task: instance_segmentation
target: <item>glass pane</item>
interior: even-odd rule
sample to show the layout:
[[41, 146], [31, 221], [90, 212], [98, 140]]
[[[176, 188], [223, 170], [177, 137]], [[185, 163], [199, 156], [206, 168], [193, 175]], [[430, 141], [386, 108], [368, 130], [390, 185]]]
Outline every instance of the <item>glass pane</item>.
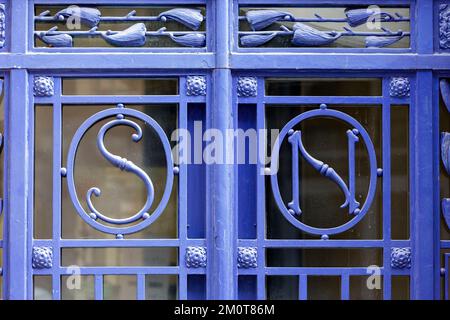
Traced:
[[[379, 275], [379, 279], [376, 284], [371, 281], [368, 284], [369, 276], [350, 276], [350, 300], [383, 300], [383, 277]], [[379, 288], [376, 287], [379, 285]]]
[[72, 275], [70, 276], [61, 276], [61, 298], [64, 300], [94, 300], [94, 277], [89, 275], [89, 276]]
[[309, 78], [296, 79], [294, 78], [267, 78], [265, 82], [266, 89], [266, 95], [271, 96], [381, 96], [382, 92], [381, 79], [362, 78], [354, 79], [344, 78], [346, 79], [334, 78]]
[[162, 79], [124, 78], [64, 78], [62, 82], [63, 95], [178, 95], [178, 78], [172, 78]]
[[52, 298], [52, 277], [50, 276], [34, 276], [33, 279], [34, 300], [51, 300]]
[[336, 276], [308, 276], [308, 300], [341, 300], [341, 281], [340, 277]]
[[132, 300], [136, 299], [136, 276], [120, 275], [105, 275], [104, 278], [104, 289], [103, 294], [104, 300]]
[[174, 266], [178, 265], [178, 248], [112, 248], [62, 248], [62, 265], [65, 266], [77, 265], [82, 266]]
[[281, 249], [277, 248], [278, 249], [269, 249], [266, 251], [268, 267], [366, 267], [370, 265], [382, 265], [382, 249], [367, 248], [365, 249], [328, 249], [323, 248], [317, 249], [289, 249], [285, 248]]
[[238, 288], [239, 290], [238, 295], [238, 299], [241, 300], [256, 300], [257, 298], [257, 277], [255, 276], [239, 276], [238, 279]]
[[391, 182], [391, 192], [392, 196], [391, 201], [392, 231], [392, 239], [409, 239], [410, 232], [409, 195], [409, 110], [408, 106], [392, 106], [391, 109]]
[[268, 300], [298, 300], [299, 287], [299, 283], [298, 276], [266, 276], [266, 295]]
[[188, 280], [187, 282], [188, 290], [188, 299], [191, 300], [205, 300], [206, 298], [206, 277], [203, 275], [189, 275], [187, 276]]

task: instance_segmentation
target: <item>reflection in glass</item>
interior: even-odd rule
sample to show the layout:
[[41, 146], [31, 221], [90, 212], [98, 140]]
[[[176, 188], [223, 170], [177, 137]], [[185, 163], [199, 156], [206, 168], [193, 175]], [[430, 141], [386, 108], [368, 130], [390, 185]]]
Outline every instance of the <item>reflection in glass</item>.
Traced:
[[[66, 300], [94, 300], [94, 277], [91, 275], [84, 276], [80, 276], [75, 280], [73, 275], [69, 276], [61, 276], [61, 299]], [[77, 283], [74, 281], [80, 281]]]
[[62, 85], [63, 95], [178, 95], [178, 78], [151, 78], [149, 79], [141, 78], [65, 78], [62, 81]]
[[174, 266], [178, 265], [178, 252], [177, 248], [161, 248], [157, 247], [151, 248], [147, 247], [141, 248], [120, 248], [108, 247], [106, 248], [63, 248], [61, 257], [63, 266], [69, 266], [73, 265], [84, 266]]
[[104, 300], [132, 300], [136, 299], [136, 276], [126, 275], [105, 275], [103, 278], [103, 296]]
[[341, 300], [341, 280], [339, 276], [308, 276], [308, 300]]
[[266, 95], [273, 96], [382, 96], [381, 79], [371, 78], [285, 78], [267, 78], [265, 81], [265, 87]]
[[51, 300], [52, 298], [52, 277], [50, 276], [36, 276], [36, 274], [33, 278], [33, 286], [34, 300]]
[[337, 249], [333, 248], [319, 248], [315, 249], [307, 248], [302, 249], [280, 248], [272, 248], [266, 250], [267, 262], [267, 267], [346, 267], [366, 267], [370, 265], [383, 265], [382, 253], [382, 249], [376, 248], [365, 248], [361, 249], [351, 248], [352, 249], [342, 248]]

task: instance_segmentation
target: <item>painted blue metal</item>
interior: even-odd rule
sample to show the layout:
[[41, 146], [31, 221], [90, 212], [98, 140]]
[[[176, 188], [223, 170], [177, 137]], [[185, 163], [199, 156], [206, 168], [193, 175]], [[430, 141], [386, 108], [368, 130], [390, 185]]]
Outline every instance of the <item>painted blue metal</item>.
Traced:
[[[235, 168], [231, 165], [225, 163], [221, 164], [214, 163], [207, 167], [208, 177], [208, 183], [211, 187], [208, 197], [207, 226], [208, 249], [208, 274], [222, 274], [219, 278], [207, 277], [207, 299], [235, 299], [237, 295], [236, 234], [237, 234], [235, 209], [235, 195], [234, 191], [235, 179]], [[214, 128], [223, 132], [234, 128], [234, 120], [232, 98], [231, 71], [229, 61], [230, 42], [231, 40], [230, 31], [228, 26], [231, 18], [231, 3], [227, 1], [215, 1], [212, 9], [214, 13], [215, 31], [216, 68], [212, 73], [213, 94], [211, 103], [209, 107], [209, 120], [208, 127]], [[233, 147], [225, 143], [223, 153], [224, 155], [236, 153]]]
[[[48, 275], [52, 277], [53, 299], [61, 299], [61, 275], [70, 274], [61, 263], [61, 248], [156, 247], [178, 248], [178, 265], [157, 267], [81, 267], [81, 274], [94, 276], [95, 298], [103, 299], [104, 275], [132, 275], [136, 277], [136, 298], [145, 299], [145, 276], [155, 274], [178, 275], [179, 298], [231, 299], [245, 296], [263, 299], [267, 296], [266, 277], [273, 275], [298, 276], [298, 299], [308, 299], [308, 277], [316, 275], [335, 275], [341, 277], [341, 299], [350, 299], [350, 276], [368, 274], [364, 267], [333, 268], [315, 267], [270, 267], [266, 265], [266, 248], [378, 248], [383, 250], [383, 297], [390, 300], [392, 291], [391, 275], [410, 276], [412, 298], [439, 298], [440, 248], [450, 248], [449, 240], [439, 241], [440, 197], [438, 187], [440, 148], [438, 104], [439, 80], [443, 79], [442, 93], [445, 100], [450, 67], [447, 44], [448, 0], [386, 0], [381, 4], [392, 7], [410, 7], [410, 17], [378, 13], [377, 20], [410, 23], [410, 32], [384, 30], [375, 34], [353, 32], [350, 28], [331, 33], [303, 27], [310, 22], [331, 22], [357, 26], [376, 14], [358, 9], [347, 10], [344, 18], [322, 17], [296, 17], [285, 13], [283, 7], [308, 6], [363, 7], [378, 3], [371, 0], [325, 0], [318, 2], [286, 0], [235, 0], [225, 1], [203, 0], [172, 0], [170, 11], [156, 16], [139, 16], [132, 12], [125, 17], [106, 17], [86, 7], [81, 13], [81, 21], [92, 30], [82, 31], [35, 30], [35, 21], [63, 23], [57, 15], [42, 14], [33, 17], [34, 5], [56, 4], [54, 0], [0, 0], [0, 69], [5, 82], [5, 191], [4, 200], [5, 238], [1, 243], [4, 253], [3, 276], [5, 299], [33, 299], [33, 275]], [[176, 169], [178, 188], [178, 237], [172, 239], [61, 239], [61, 185], [70, 180], [74, 166], [62, 163], [62, 106], [69, 108], [79, 105], [118, 105], [178, 103], [178, 127], [193, 129], [193, 120], [205, 120], [207, 126], [222, 130], [238, 128], [266, 128], [266, 105], [328, 104], [342, 106], [342, 118], [349, 120], [345, 107], [378, 105], [382, 114], [382, 151], [377, 165], [375, 153], [371, 152], [371, 175], [382, 190], [383, 237], [378, 239], [335, 240], [332, 234], [345, 230], [308, 230], [327, 239], [267, 239], [266, 234], [266, 200], [274, 195], [261, 172], [268, 168], [262, 163], [247, 166], [182, 164]], [[35, 103], [53, 105], [53, 227], [51, 239], [33, 239], [33, 128]], [[410, 106], [410, 184], [411, 238], [402, 240], [391, 239], [391, 179], [391, 105]], [[267, 96], [265, 91], [266, 77], [345, 77], [360, 78], [374, 77], [382, 79], [383, 92], [381, 96]], [[180, 94], [172, 96], [75, 96], [62, 94], [62, 78], [87, 77], [178, 77]], [[296, 45], [323, 45], [343, 36], [365, 36], [370, 48], [257, 48], [280, 36], [292, 36]], [[75, 48], [73, 39], [83, 36], [106, 37], [120, 48]], [[146, 225], [119, 231], [98, 226], [103, 220], [120, 226], [123, 221], [111, 220], [97, 211], [95, 221], [84, 211], [80, 214], [90, 224], [106, 232], [122, 235], [142, 228]], [[127, 48], [136, 45], [144, 46], [149, 37], [167, 36], [183, 48]], [[176, 32], [149, 29], [152, 21], [172, 20], [192, 30]], [[52, 247], [52, 263], [35, 261], [42, 269], [32, 268], [33, 248]], [[79, 2], [88, 7], [125, 4], [116, 0], [58, 0], [59, 5], [68, 6]], [[102, 21], [119, 21], [138, 26], [130, 30], [98, 31]], [[348, 201], [352, 200], [352, 181], [340, 180], [336, 172], [335, 179]], [[298, 22], [295, 30], [261, 30], [275, 23]], [[383, 46], [403, 37], [410, 37], [410, 48], [396, 49]], [[165, 0], [134, 0], [132, 5], [167, 5]], [[252, 196], [239, 191], [239, 185], [244, 179], [251, 180]], [[364, 218], [364, 204], [360, 208], [354, 204], [349, 211], [361, 210], [350, 222], [355, 224]], [[109, 115], [138, 115], [137, 111], [127, 107], [119, 113], [114, 107]], [[206, 8], [207, 15], [186, 13], [186, 6]], [[142, 220], [146, 210], [142, 210], [134, 217], [143, 224], [150, 223], [154, 213]], [[239, 15], [239, 6], [259, 9], [246, 17]], [[207, 248], [207, 259], [189, 251], [192, 247]], [[53, 48], [34, 48], [35, 35]], [[313, 159], [310, 154], [309, 161], [327, 175], [330, 171]], [[255, 31], [239, 31], [239, 21], [247, 25]], [[244, 296], [238, 286], [238, 276], [248, 291]], [[352, 122], [362, 138], [366, 129]], [[411, 259], [411, 268], [396, 268]], [[267, 140], [257, 145], [259, 150], [267, 149]], [[262, 12], [276, 4], [278, 12]], [[296, 131], [296, 143], [301, 148], [300, 131]], [[116, 158], [105, 150], [104, 154], [116, 164]], [[237, 151], [227, 146], [226, 153], [237, 155]], [[287, 220], [299, 221], [288, 212]], [[373, 138], [366, 134], [366, 147]], [[196, 31], [204, 23], [207, 31]], [[411, 256], [407, 257], [404, 248], [410, 248]], [[201, 267], [187, 267], [185, 261]], [[395, 263], [391, 264], [391, 256], [394, 251]], [[61, 12], [65, 22], [69, 14]], [[443, 269], [448, 270], [448, 256]], [[79, 132], [89, 129], [85, 124]], [[142, 178], [152, 190], [143, 173]]]
[[[147, 115], [136, 110], [125, 108], [123, 104], [119, 104], [116, 108], [104, 110], [92, 116], [81, 125], [75, 134], [71, 143], [68, 154], [67, 175], [68, 189], [73, 203], [82, 219], [87, 223], [100, 231], [114, 234], [119, 238], [123, 238], [123, 234], [134, 233], [141, 230], [155, 221], [163, 212], [169, 200], [172, 191], [173, 179], [175, 169], [173, 162], [170, 144], [164, 131], [156, 121]], [[117, 118], [109, 122], [102, 126], [98, 133], [97, 140], [97, 145], [101, 153], [111, 164], [124, 171], [133, 173], [141, 179], [146, 186], [147, 194], [147, 200], [142, 209], [137, 213], [126, 219], [112, 219], [101, 213], [95, 208], [92, 202], [92, 195], [100, 196], [101, 192], [96, 186], [89, 189], [86, 195], [86, 201], [90, 212], [86, 212], [79, 200], [76, 190], [74, 178], [75, 161], [76, 153], [79, 143], [89, 128], [98, 122], [113, 116]], [[163, 196], [160, 202], [155, 209], [151, 213], [147, 212], [152, 207], [154, 196], [154, 189], [153, 184], [149, 176], [143, 170], [127, 159], [109, 152], [105, 147], [103, 142], [105, 134], [110, 128], [120, 125], [125, 125], [131, 127], [137, 131], [132, 136], [133, 142], [138, 142], [142, 137], [142, 130], [136, 123], [124, 118], [127, 117], [139, 119], [154, 129], [163, 145], [167, 165], [166, 168], [167, 173]], [[115, 225], [125, 225], [141, 220], [138, 224], [122, 227], [111, 227], [100, 223], [96, 220], [100, 220]]]
[[[206, 43], [206, 37], [204, 32], [179, 31], [173, 32], [166, 31], [166, 26], [155, 31], [148, 31], [145, 23], [152, 22], [160, 22], [175, 21], [194, 31], [198, 30], [204, 20], [204, 17], [200, 10], [191, 8], [176, 8], [165, 11], [156, 16], [137, 16], [136, 10], [132, 10], [124, 16], [102, 16], [101, 11], [95, 8], [87, 7], [70, 6], [51, 15], [50, 10], [46, 10], [35, 16], [33, 20], [36, 24], [36, 28], [39, 28], [39, 23], [72, 24], [77, 20], [82, 25], [89, 27], [89, 30], [62, 31], [58, 31], [58, 26], [54, 26], [48, 30], [43, 31], [39, 30], [34, 31], [34, 35], [50, 47], [55, 48], [72, 48], [74, 45], [74, 37], [87, 37], [91, 38], [100, 37], [113, 46], [120, 47], [141, 47], [146, 45], [147, 37], [155, 37], [166, 36], [182, 46], [191, 47], [205, 47]], [[110, 22], [135, 23], [124, 30], [114, 30], [100, 31], [101, 23], [112, 23]]]

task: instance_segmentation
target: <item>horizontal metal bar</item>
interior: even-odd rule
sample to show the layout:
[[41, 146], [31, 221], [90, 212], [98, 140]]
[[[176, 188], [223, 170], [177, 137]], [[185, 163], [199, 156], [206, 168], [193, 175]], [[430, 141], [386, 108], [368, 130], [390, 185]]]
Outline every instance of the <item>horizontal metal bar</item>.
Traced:
[[[182, 69], [189, 70], [200, 69], [209, 70], [214, 68], [214, 54], [201, 52], [191, 53], [163, 53], [124, 52], [94, 53], [92, 48], [90, 53], [34, 53], [22, 54], [0, 53], [0, 69], [27, 69], [39, 71], [46, 71], [99, 70], [107, 69], [112, 71], [119, 70], [123, 72], [132, 71], [143, 72], [150, 69], [154, 72], [161, 69], [178, 70]], [[374, 54], [321, 52], [319, 59], [317, 53], [274, 53], [262, 52], [260, 53], [232, 53], [230, 68], [235, 69], [256, 71], [261, 70], [298, 70], [296, 72], [314, 70], [339, 70], [347, 72], [351, 70], [378, 71], [393, 69], [409, 71], [420, 70], [439, 70], [446, 71], [450, 70], [450, 55], [434, 54], [426, 54], [422, 55], [414, 54], [392, 54], [384, 53]], [[127, 64], [124, 69], [124, 61], [132, 61], [133, 63]], [[343, 72], [342, 77], [346, 76]]]
[[[142, 247], [177, 247], [181, 244], [179, 239], [107, 239], [63, 239], [59, 242], [61, 247], [72, 248], [86, 248], [91, 247], [95, 248], [112, 247], [120, 248], [127, 247], [131, 248]], [[203, 239], [187, 239], [186, 242], [188, 245], [197, 246], [205, 246], [207, 242]], [[52, 244], [52, 240], [34, 240], [33, 243], [36, 246], [48, 246]]]
[[165, 55], [170, 54], [183, 54], [204, 53], [208, 53], [208, 49], [204, 47], [141, 47], [137, 48], [123, 47], [63, 47], [56, 48], [48, 47], [34, 47], [31, 51], [31, 53], [47, 53], [55, 55], [64, 54], [80, 54], [84, 53], [89, 54], [102, 54], [106, 55], [113, 54], [163, 54]]
[[[367, 276], [371, 274], [366, 267], [355, 267], [351, 268], [333, 267], [264, 267], [264, 273], [269, 276], [286, 275], [298, 276], [299, 275], [328, 276], [333, 275], [337, 276], [344, 275], [363, 275]], [[238, 268], [238, 275], [257, 275], [260, 271], [256, 268], [248, 268], [250, 269]], [[410, 269], [392, 269], [391, 272], [392, 275], [410, 275]], [[385, 274], [384, 273], [383, 267], [380, 267], [381, 275]]]
[[[385, 247], [386, 243], [382, 240], [311, 240], [295, 240], [269, 240], [261, 241], [261, 245], [266, 248], [381, 248]], [[410, 246], [410, 240], [391, 240], [392, 246], [399, 247], [405, 247]], [[256, 246], [256, 240], [239, 240], [239, 246]]]
[[[149, 274], [179, 274], [181, 268], [177, 266], [171, 267], [106, 267], [84, 267], [80, 266], [79, 269], [81, 275], [126, 275]], [[68, 275], [73, 274], [73, 269], [64, 267], [56, 267], [52, 269], [34, 269], [32, 274], [39, 275], [51, 275], [55, 273], [62, 275]], [[187, 268], [187, 274], [205, 274], [206, 268]]]
[[[343, 18], [319, 18], [315, 17], [317, 18], [303, 18], [285, 19], [281, 19], [277, 21], [279, 22], [292, 22], [313, 23], [347, 23], [349, 19]], [[380, 22], [406, 22], [410, 21], [410, 19], [405, 17], [399, 18], [399, 17], [394, 19], [388, 20], [383, 20]], [[243, 21], [247, 20], [247, 16], [239, 16], [239, 20]]]
[[135, 70], [152, 69], [153, 71], [163, 69], [212, 69], [214, 66], [214, 54], [201, 52], [191, 53], [157, 53], [117, 52], [111, 51], [108, 53], [94, 53], [97, 49], [91, 48], [89, 53], [69, 53], [55, 52], [50, 54], [46, 53], [12, 54], [0, 53], [0, 69], [21, 69], [42, 70], [46, 71], [53, 70], [64, 70], [81, 69], [97, 70], [104, 69], [125, 71], [128, 70]]
[[440, 243], [441, 249], [449, 249], [450, 247], [450, 240], [441, 240]]
[[320, 103], [333, 104], [341, 104], [345, 105], [358, 104], [381, 104], [383, 98], [378, 96], [359, 96], [361, 97], [353, 96], [326, 96], [328, 97], [320, 96], [265, 96], [262, 101], [267, 104], [316, 104]]
[[314, 53], [310, 52], [306, 53], [284, 53], [280, 52], [276, 53], [271, 52], [251, 53], [231, 53], [231, 65], [233, 69], [250, 70], [268, 70], [275, 69], [279, 71], [283, 69], [309, 70], [340, 70], [344, 71], [355, 70], [373, 71], [390, 69], [411, 71], [416, 70], [450, 70], [450, 56], [440, 55], [395, 54], [381, 53], [377, 54], [345, 53], [334, 53], [322, 51], [319, 57], [316, 52]]

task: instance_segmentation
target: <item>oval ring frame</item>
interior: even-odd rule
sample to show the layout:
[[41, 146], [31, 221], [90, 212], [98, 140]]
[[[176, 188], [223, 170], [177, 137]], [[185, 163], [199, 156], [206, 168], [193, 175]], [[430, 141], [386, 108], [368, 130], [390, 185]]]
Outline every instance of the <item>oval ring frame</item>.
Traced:
[[[94, 228], [100, 231], [111, 234], [128, 234], [137, 232], [152, 224], [162, 213], [166, 207], [171, 195], [174, 177], [173, 167], [174, 167], [171, 149], [169, 141], [161, 126], [152, 118], [148, 115], [137, 110], [117, 107], [103, 110], [89, 117], [78, 129], [72, 139], [69, 149], [67, 161], [67, 178], [68, 190], [72, 201], [80, 217], [87, 223]], [[103, 225], [90, 217], [88, 212], [85, 211], [79, 200], [75, 186], [74, 175], [74, 170], [77, 150], [82, 139], [92, 126], [104, 119], [119, 115], [120, 114], [143, 121], [145, 125], [151, 126], [158, 136], [163, 146], [165, 154], [167, 168], [166, 183], [163, 195], [158, 205], [148, 218], [143, 220], [139, 223], [131, 226], [121, 228]]]
[[[272, 153], [272, 160], [270, 170], [271, 172], [277, 172], [276, 174], [271, 174], [271, 185], [274, 197], [278, 207], [285, 218], [293, 225], [297, 228], [308, 233], [316, 235], [329, 235], [341, 233], [347, 231], [361, 221], [368, 211], [372, 203], [375, 194], [377, 182], [377, 163], [375, 149], [369, 135], [363, 126], [354, 118], [340, 111], [325, 108], [321, 108], [308, 111], [301, 114], [290, 120], [282, 129], [275, 143]], [[279, 153], [281, 145], [291, 129], [296, 125], [310, 118], [332, 118], [339, 119], [351, 125], [358, 130], [364, 142], [369, 156], [370, 168], [370, 180], [369, 187], [365, 201], [360, 212], [347, 222], [339, 226], [328, 228], [321, 228], [309, 226], [295, 218], [288, 210], [281, 195], [278, 184], [278, 172], [277, 170], [279, 157]]]

